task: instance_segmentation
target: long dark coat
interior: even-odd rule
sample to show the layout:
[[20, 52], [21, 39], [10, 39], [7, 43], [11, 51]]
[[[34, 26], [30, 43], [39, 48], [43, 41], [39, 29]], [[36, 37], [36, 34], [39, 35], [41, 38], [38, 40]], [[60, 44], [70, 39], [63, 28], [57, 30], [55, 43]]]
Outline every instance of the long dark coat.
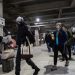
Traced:
[[28, 45], [26, 38], [26, 35], [29, 39], [30, 43], [34, 43], [35, 41], [34, 37], [31, 32], [30, 30], [29, 32], [28, 26], [23, 22], [22, 22], [19, 24], [18, 25], [17, 38], [17, 45], [24, 44], [26, 41], [26, 45]]

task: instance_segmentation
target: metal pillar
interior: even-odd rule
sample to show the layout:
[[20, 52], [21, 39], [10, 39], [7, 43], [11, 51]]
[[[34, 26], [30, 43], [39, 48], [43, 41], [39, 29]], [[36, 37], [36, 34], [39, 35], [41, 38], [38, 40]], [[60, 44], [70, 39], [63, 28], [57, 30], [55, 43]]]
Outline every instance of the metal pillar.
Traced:
[[3, 17], [3, 0], [0, 0], [0, 17]]

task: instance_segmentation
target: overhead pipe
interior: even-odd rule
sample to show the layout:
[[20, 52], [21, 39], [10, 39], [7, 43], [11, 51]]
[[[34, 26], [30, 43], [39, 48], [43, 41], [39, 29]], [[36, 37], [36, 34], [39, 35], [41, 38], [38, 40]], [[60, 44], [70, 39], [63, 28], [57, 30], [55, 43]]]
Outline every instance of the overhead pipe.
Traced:
[[72, 0], [71, 7], [75, 7], [75, 0]]
[[59, 12], [58, 18], [61, 18], [62, 14], [62, 9], [60, 7]]
[[12, 4], [16, 4], [14, 5], [23, 3], [27, 2], [34, 1], [32, 0], [24, 0], [15, 2], [11, 3], [8, 4]]

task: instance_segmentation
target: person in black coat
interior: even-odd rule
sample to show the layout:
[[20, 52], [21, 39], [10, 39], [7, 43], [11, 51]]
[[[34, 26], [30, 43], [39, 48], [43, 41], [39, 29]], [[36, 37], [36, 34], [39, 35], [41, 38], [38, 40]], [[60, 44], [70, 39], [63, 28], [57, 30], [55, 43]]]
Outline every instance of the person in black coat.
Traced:
[[65, 32], [67, 36], [67, 40], [65, 44], [65, 53], [68, 54], [69, 58], [68, 56], [69, 60], [72, 60], [71, 54], [71, 50], [72, 40], [72, 36], [71, 32], [67, 29], [67, 27], [63, 25], [62, 28]]
[[[16, 58], [16, 62], [15, 73], [16, 75], [20, 75], [20, 70], [21, 56], [21, 44], [24, 44], [26, 41], [26, 46], [28, 46], [28, 43], [26, 37], [27, 36], [30, 42], [30, 43], [34, 43], [35, 42], [34, 38], [32, 34], [29, 30], [28, 27], [24, 21], [24, 19], [23, 18], [19, 16], [16, 20], [17, 24], [17, 41], [16, 41], [18, 48]], [[35, 71], [33, 75], [37, 75], [40, 69], [37, 67], [31, 59], [26, 59], [27, 64], [31, 65], [32, 68], [36, 70]]]
[[[0, 45], [1, 49], [0, 47], [0, 54], [2, 54], [2, 46], [1, 48], [2, 41], [3, 37], [1, 35], [0, 38]], [[2, 64], [1, 55], [0, 56], [0, 64]]]
[[48, 51], [49, 52], [51, 52], [50, 44], [51, 40], [51, 36], [48, 31], [45, 36], [45, 41], [47, 45]]

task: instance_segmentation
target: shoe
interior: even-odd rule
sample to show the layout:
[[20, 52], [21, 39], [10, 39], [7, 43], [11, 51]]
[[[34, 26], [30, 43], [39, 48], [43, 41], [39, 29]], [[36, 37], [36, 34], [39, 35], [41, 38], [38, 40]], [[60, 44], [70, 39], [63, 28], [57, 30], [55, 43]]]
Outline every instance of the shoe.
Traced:
[[66, 59], [62, 58], [59, 58], [59, 60], [64, 61]]
[[68, 66], [69, 65], [69, 61], [66, 61], [65, 66]]
[[53, 66], [51, 69], [51, 71], [57, 70], [57, 66]]
[[20, 75], [20, 72], [18, 72], [16, 73], [15, 71], [15, 75]]
[[75, 53], [72, 54], [75, 55]]
[[37, 75], [40, 70], [39, 68], [36, 68], [34, 73], [33, 74], [33, 75]]
[[52, 51], [47, 51], [50, 52]]
[[68, 58], [68, 60], [74, 60], [72, 58]]

